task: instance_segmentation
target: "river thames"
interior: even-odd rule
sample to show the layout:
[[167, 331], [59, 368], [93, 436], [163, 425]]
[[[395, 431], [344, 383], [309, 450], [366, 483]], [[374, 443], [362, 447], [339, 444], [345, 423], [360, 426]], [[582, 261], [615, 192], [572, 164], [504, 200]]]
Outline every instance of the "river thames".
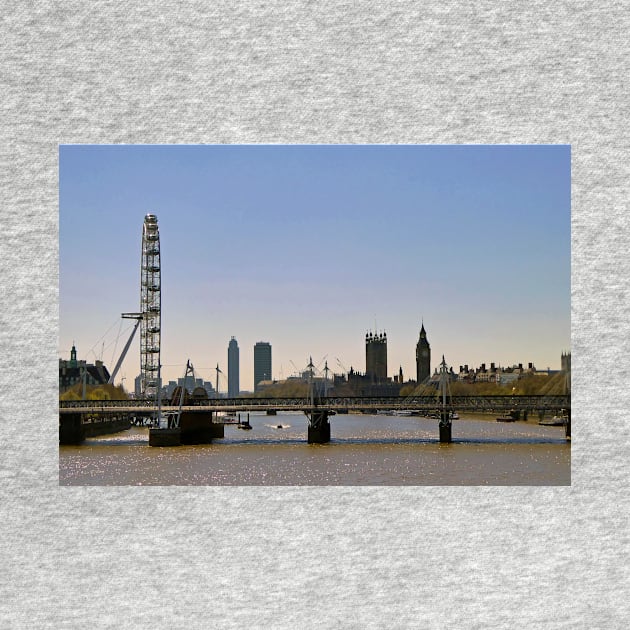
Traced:
[[331, 443], [312, 446], [306, 443], [307, 419], [302, 413], [280, 413], [276, 416], [250, 414], [251, 431], [244, 431], [232, 426], [225, 426], [225, 437], [207, 445], [157, 448], [148, 446], [148, 429], [134, 427], [125, 432], [88, 439], [80, 446], [59, 446], [59, 485], [388, 485], [571, 485], [570, 443], [565, 440], [563, 427], [540, 426], [535, 422], [498, 423], [494, 418], [462, 414], [452, 425], [453, 440], [452, 444], [438, 444], [438, 421], [414, 416], [364, 415], [336, 415], [331, 418]]

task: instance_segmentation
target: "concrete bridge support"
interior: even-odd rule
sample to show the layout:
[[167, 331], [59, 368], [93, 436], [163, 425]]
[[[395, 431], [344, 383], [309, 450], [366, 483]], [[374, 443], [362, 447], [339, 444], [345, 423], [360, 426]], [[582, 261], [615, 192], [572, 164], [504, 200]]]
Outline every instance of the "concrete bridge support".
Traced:
[[61, 413], [59, 417], [59, 443], [65, 445], [77, 445], [82, 443], [86, 436], [81, 414], [65, 414]]
[[439, 443], [451, 443], [452, 439], [452, 423], [450, 417], [450, 412], [447, 410], [443, 410], [441, 414], [439, 425]]
[[130, 419], [128, 414], [122, 414], [114, 416], [109, 416], [102, 414], [91, 414], [87, 418], [82, 414], [68, 414], [60, 413], [59, 420], [59, 443], [66, 445], [77, 445], [82, 443], [86, 438], [115, 433], [129, 429], [131, 425]]
[[213, 412], [199, 413], [191, 413], [182, 413], [180, 420], [181, 438], [182, 444], [210, 444], [215, 439], [224, 437], [224, 424], [213, 423]]
[[149, 428], [149, 445], [155, 447], [178, 446], [182, 444], [181, 439], [181, 432], [180, 428]]
[[215, 439], [224, 438], [224, 424], [213, 423], [213, 416], [212, 412], [205, 412], [199, 413], [189, 412], [185, 412], [181, 414], [179, 421], [179, 427], [173, 428], [154, 428], [149, 430], [149, 446], [171, 446], [205, 444], [210, 444]]
[[330, 424], [328, 419], [329, 415], [328, 411], [313, 409], [310, 414], [310, 420], [308, 426], [308, 431], [307, 440], [309, 444], [321, 444], [330, 442], [331, 431]]

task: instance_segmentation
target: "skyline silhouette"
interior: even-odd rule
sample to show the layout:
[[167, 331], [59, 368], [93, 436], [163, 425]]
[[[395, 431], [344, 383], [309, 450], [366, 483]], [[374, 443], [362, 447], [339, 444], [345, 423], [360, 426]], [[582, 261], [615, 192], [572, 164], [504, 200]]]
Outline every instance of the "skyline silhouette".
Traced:
[[[239, 344], [241, 390], [253, 390], [254, 343], [267, 340], [273, 347], [273, 378], [287, 377], [309, 361], [327, 357], [331, 370], [342, 372], [337, 362], [364, 372], [366, 331], [387, 331], [389, 376], [402, 369], [406, 380], [415, 376], [415, 347], [423, 320], [435, 360], [444, 354], [449, 366], [532, 362], [540, 369], [559, 369], [561, 352], [570, 350], [570, 146], [257, 145], [197, 146], [109, 146], [69, 145], [60, 147], [60, 358], [68, 358], [73, 341], [82, 359], [101, 358], [111, 370], [128, 336], [129, 322], [121, 322], [120, 313], [138, 310], [140, 295], [140, 248], [143, 217], [150, 212], [158, 217], [162, 255], [162, 380], [179, 379], [189, 357], [200, 377], [211, 381], [217, 362], [227, 375], [227, 347], [233, 335]], [[119, 374], [128, 389], [139, 372], [139, 339], [135, 339]]]

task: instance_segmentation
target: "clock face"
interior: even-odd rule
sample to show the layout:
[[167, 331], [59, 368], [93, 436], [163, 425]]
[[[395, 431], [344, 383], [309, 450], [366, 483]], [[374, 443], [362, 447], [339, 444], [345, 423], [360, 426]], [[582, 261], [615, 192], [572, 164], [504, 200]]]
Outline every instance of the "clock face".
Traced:
[[422, 356], [426, 358], [428, 356], [428, 352], [426, 349], [422, 351]]

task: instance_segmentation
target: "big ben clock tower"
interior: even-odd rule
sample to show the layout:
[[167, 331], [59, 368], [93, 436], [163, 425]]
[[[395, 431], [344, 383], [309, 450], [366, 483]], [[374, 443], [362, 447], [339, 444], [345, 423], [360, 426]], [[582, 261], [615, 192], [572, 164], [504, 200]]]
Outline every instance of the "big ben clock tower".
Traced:
[[417, 381], [418, 385], [431, 375], [430, 363], [430, 346], [427, 340], [426, 333], [423, 323], [416, 349]]

